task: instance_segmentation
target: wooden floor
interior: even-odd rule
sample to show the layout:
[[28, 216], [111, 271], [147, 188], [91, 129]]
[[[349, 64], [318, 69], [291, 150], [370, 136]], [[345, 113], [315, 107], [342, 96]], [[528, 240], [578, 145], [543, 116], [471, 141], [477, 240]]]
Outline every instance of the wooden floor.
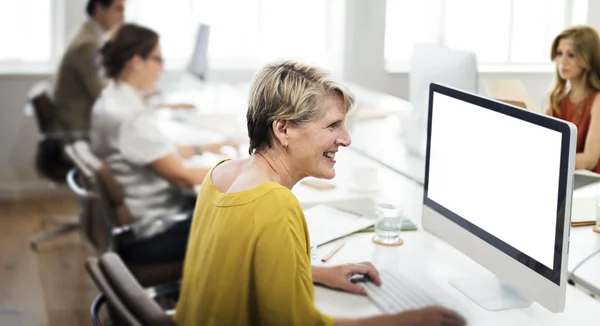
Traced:
[[87, 257], [93, 255], [92, 249], [84, 240], [83, 236], [78, 233], [74, 233], [41, 243], [36, 253], [29, 248], [29, 237], [45, 228], [53, 228], [53, 223], [44, 223], [44, 216], [74, 216], [77, 212], [77, 203], [74, 199], [53, 198], [55, 199], [11, 202], [0, 202], [0, 325], [10, 325], [14, 326], [25, 325], [91, 325], [89, 314], [89, 305], [98, 292], [85, 271], [84, 262]]

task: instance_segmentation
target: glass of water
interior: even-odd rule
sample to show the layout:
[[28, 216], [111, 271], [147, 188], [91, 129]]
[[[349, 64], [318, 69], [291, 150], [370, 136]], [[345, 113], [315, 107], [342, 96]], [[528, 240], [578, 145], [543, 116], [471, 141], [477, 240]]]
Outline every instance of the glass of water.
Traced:
[[400, 242], [400, 237], [403, 218], [403, 209], [387, 203], [376, 203], [375, 212], [376, 216], [375, 231], [375, 236], [374, 240], [379, 243], [392, 245]]

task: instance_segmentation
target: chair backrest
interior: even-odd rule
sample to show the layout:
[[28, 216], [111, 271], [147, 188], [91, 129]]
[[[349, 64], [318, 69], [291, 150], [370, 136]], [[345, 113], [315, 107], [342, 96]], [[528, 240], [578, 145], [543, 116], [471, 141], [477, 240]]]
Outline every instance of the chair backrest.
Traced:
[[88, 142], [81, 140], [74, 142], [74, 150], [84, 163], [89, 167], [93, 174], [98, 187], [99, 195], [105, 199], [107, 205], [108, 213], [111, 217], [111, 222], [116, 226], [124, 226], [129, 225], [132, 221], [131, 214], [125, 203], [125, 197], [121, 187], [111, 171], [92, 151]]
[[[89, 144], [86, 141], [80, 140], [73, 144], [74, 151], [84, 164], [89, 167], [95, 183], [97, 191], [102, 203], [103, 209], [111, 225], [110, 236], [110, 249], [117, 252], [120, 246], [135, 241], [134, 233], [130, 232], [126, 232], [131, 230], [131, 215], [125, 202], [123, 192], [119, 184], [110, 170], [98, 157], [94, 155]], [[130, 264], [127, 262], [131, 271], [143, 286], [152, 286], [181, 278], [182, 268], [182, 262], [165, 263], [155, 264]]]
[[523, 82], [519, 79], [508, 79], [486, 78], [482, 78], [482, 83], [484, 86], [488, 96], [505, 102], [511, 104], [519, 106], [535, 112], [541, 112], [540, 108], [533, 99]]
[[[93, 258], [88, 259], [86, 266], [90, 272], [97, 273], [102, 276], [102, 284], [97, 284], [98, 287], [106, 287], [108, 294], [101, 289], [106, 296], [110, 305], [113, 297], [118, 306], [122, 307], [123, 317], [126, 317], [126, 312], [136, 320], [143, 325], [147, 325], [168, 326], [175, 325], [173, 321], [162, 309], [158, 303], [153, 300], [131, 273], [120, 258], [114, 253], [110, 252], [102, 255], [97, 265], [98, 269], [94, 270], [94, 263], [98, 261]], [[101, 277], [93, 277], [95, 282]]]
[[[115, 290], [110, 282], [108, 281], [100, 268], [98, 258], [94, 257], [89, 257], [85, 263], [86, 269], [99, 291], [103, 294], [110, 308], [112, 313], [119, 323], [125, 325], [142, 325], [124, 303]], [[92, 321], [94, 321], [94, 315], [97, 311], [92, 313]]]
[[70, 159], [74, 162], [78, 172], [75, 177], [68, 178], [68, 182], [69, 186], [74, 193], [78, 195], [79, 201], [82, 226], [84, 233], [92, 244], [98, 253], [103, 253], [111, 249], [112, 245], [112, 225], [103, 205], [102, 200], [95, 184], [93, 172], [79, 157], [75, 152], [73, 145], [70, 144], [65, 147], [65, 152]]
[[53, 138], [42, 138], [39, 139], [36, 147], [35, 160], [35, 169], [40, 176], [54, 183], [61, 184], [65, 183], [66, 176], [70, 169], [74, 168], [74, 165], [67, 157], [64, 152], [64, 143], [62, 140]]
[[496, 100], [509, 104], [525, 109], [528, 109], [526, 104], [525, 103], [521, 101], [517, 101], [501, 99], [496, 99]]
[[31, 99], [31, 103], [33, 108], [39, 132], [43, 134], [48, 134], [57, 131], [57, 122], [56, 118], [57, 112], [56, 108], [49, 96], [46, 92], [42, 92]]
[[48, 92], [50, 87], [48, 82], [42, 82], [34, 85], [28, 95], [28, 108], [33, 108], [32, 112], [36, 119], [39, 135], [35, 158], [35, 166], [38, 173], [43, 177], [55, 183], [64, 183], [67, 173], [74, 166], [64, 154], [63, 147], [69, 140], [68, 134], [61, 130], [57, 116], [57, 110]]

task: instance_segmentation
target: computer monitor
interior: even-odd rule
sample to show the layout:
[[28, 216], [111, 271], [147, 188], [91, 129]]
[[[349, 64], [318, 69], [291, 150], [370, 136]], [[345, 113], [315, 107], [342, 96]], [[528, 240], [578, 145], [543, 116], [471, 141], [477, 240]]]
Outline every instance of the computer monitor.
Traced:
[[440, 83], [476, 94], [478, 90], [478, 78], [477, 59], [475, 53], [467, 51], [450, 49], [441, 45], [431, 44], [416, 44], [412, 53], [412, 58], [410, 63], [409, 84], [409, 99], [413, 108], [410, 119], [401, 126], [406, 147], [411, 154], [424, 158], [425, 152], [429, 88], [430, 83]]
[[205, 80], [208, 68], [208, 47], [210, 30], [210, 26], [205, 24], [200, 24], [197, 31], [194, 49], [187, 68], [187, 71], [201, 80]]
[[464, 275], [464, 279], [449, 280], [453, 286], [484, 308], [492, 311], [529, 306], [534, 300], [552, 312], [564, 311], [567, 282], [568, 248], [576, 138], [577, 132], [573, 124], [497, 101], [433, 83], [430, 88], [422, 224], [424, 228], [462, 252], [497, 276], [491, 279], [479, 280], [470, 275]]

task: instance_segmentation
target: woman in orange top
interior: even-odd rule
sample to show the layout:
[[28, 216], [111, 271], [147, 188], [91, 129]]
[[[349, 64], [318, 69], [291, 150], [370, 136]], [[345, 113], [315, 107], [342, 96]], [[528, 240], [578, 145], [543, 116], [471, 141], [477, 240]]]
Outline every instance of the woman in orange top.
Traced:
[[575, 26], [566, 29], [557, 36], [552, 43], [551, 58], [556, 64], [555, 86], [551, 92], [549, 101], [550, 105], [546, 110], [546, 114], [574, 123], [578, 129], [576, 152], [576, 163], [575, 168], [589, 170], [600, 173], [600, 97], [596, 96], [600, 90], [600, 39], [597, 32], [589, 26]]

